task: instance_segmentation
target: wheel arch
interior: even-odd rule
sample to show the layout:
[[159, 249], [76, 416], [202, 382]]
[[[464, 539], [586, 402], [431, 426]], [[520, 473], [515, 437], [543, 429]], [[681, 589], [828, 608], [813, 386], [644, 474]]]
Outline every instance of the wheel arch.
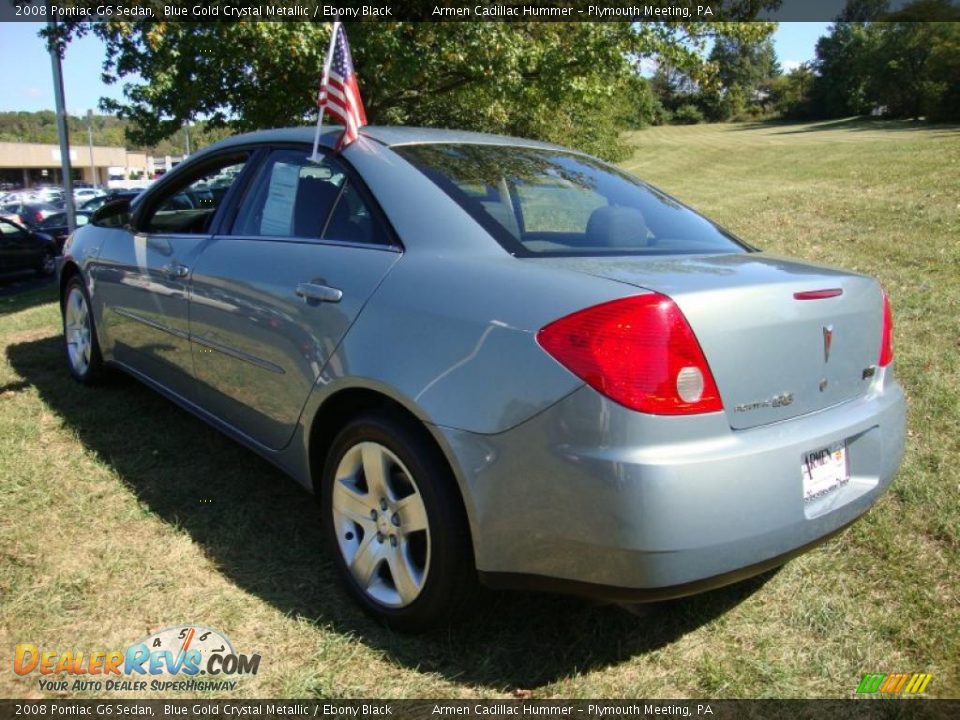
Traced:
[[307, 430], [307, 454], [311, 488], [316, 496], [320, 497], [320, 484], [324, 465], [333, 442], [340, 430], [352, 419], [363, 413], [378, 411], [385, 412], [420, 432], [433, 448], [449, 470], [456, 485], [457, 493], [468, 521], [475, 558], [477, 553], [476, 543], [479, 536], [475, 523], [475, 509], [470, 501], [470, 495], [464, 491], [465, 481], [453, 452], [437, 429], [411, 406], [378, 389], [361, 386], [352, 386], [335, 390], [321, 402], [313, 414]]
[[60, 304], [62, 305], [67, 284], [74, 276], [81, 275], [80, 267], [72, 260], [66, 260], [62, 266], [59, 279], [59, 292]]

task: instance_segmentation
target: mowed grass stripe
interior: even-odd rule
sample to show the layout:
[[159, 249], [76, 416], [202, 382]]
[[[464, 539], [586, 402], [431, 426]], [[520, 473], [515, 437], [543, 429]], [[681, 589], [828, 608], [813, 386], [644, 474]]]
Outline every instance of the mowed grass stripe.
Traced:
[[[623, 166], [707, 214], [763, 249], [878, 275], [891, 295], [895, 311], [898, 373], [908, 392], [910, 438], [905, 464], [890, 493], [847, 533], [774, 574], [710, 594], [654, 607], [644, 618], [559, 597], [504, 594], [488, 598], [472, 624], [420, 639], [397, 636], [367, 621], [340, 592], [322, 545], [313, 502], [277, 471], [131, 380], [118, 378], [103, 388], [85, 389], [69, 381], [60, 356], [58, 313], [51, 289], [0, 300], [0, 650], [10, 664], [15, 643], [29, 641], [57, 650], [120, 649], [157, 628], [193, 621], [224, 629], [240, 651], [262, 653], [261, 674], [240, 684], [240, 697], [498, 697], [526, 688], [537, 697], [848, 697], [866, 672], [932, 672], [928, 696], [960, 697], [955, 671], [960, 665], [960, 413], [960, 135], [955, 128], [924, 128], [905, 123], [854, 123], [656, 127], [630, 136], [638, 150]], [[38, 696], [36, 682], [0, 672], [0, 695], [12, 697]]]

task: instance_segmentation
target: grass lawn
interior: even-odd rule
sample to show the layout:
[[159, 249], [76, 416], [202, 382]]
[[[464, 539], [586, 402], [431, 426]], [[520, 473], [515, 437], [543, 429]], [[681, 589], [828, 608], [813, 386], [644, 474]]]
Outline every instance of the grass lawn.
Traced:
[[61, 357], [58, 312], [52, 289], [0, 300], [0, 661], [0, 697], [40, 697], [35, 674], [27, 681], [10, 672], [14, 644], [27, 641], [60, 651], [121, 649], [154, 630], [182, 623], [201, 623], [226, 631], [239, 651], [262, 653], [259, 675], [240, 682], [238, 697], [497, 697], [528, 689], [536, 697], [850, 697], [864, 672], [932, 672], [928, 695], [960, 698], [960, 181], [960, 129], [917, 129], [908, 124], [837, 123], [814, 125], [731, 125], [657, 128], [633, 134], [637, 152], [623, 166], [715, 218], [748, 241], [769, 250], [878, 275], [890, 294], [895, 312], [898, 374], [910, 397], [909, 446], [903, 468], [889, 493], [850, 531], [775, 573], [713, 593], [654, 607], [644, 618], [566, 598], [519, 594], [493, 595], [472, 625], [417, 639], [393, 634], [367, 620], [339, 590], [323, 547], [312, 500], [270, 466], [133, 381], [120, 377], [93, 391], [70, 382]]

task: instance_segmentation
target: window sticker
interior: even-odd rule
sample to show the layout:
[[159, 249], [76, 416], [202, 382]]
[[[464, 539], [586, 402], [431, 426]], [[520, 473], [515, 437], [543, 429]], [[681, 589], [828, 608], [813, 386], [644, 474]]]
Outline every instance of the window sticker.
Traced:
[[262, 215], [260, 231], [261, 235], [284, 236], [290, 236], [293, 216], [293, 209], [299, 177], [300, 166], [278, 162], [273, 165], [267, 196]]

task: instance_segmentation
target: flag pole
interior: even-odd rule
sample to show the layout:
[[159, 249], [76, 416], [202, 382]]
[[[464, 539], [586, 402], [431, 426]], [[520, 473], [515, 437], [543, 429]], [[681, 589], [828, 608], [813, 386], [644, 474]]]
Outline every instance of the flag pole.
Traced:
[[330, 42], [324, 66], [323, 71], [318, 98], [319, 111], [313, 146], [313, 152], [309, 159], [311, 162], [319, 162], [323, 159], [318, 153], [319, 144], [326, 101], [326, 88], [327, 84], [338, 31], [340, 24], [340, 20], [334, 20]]

